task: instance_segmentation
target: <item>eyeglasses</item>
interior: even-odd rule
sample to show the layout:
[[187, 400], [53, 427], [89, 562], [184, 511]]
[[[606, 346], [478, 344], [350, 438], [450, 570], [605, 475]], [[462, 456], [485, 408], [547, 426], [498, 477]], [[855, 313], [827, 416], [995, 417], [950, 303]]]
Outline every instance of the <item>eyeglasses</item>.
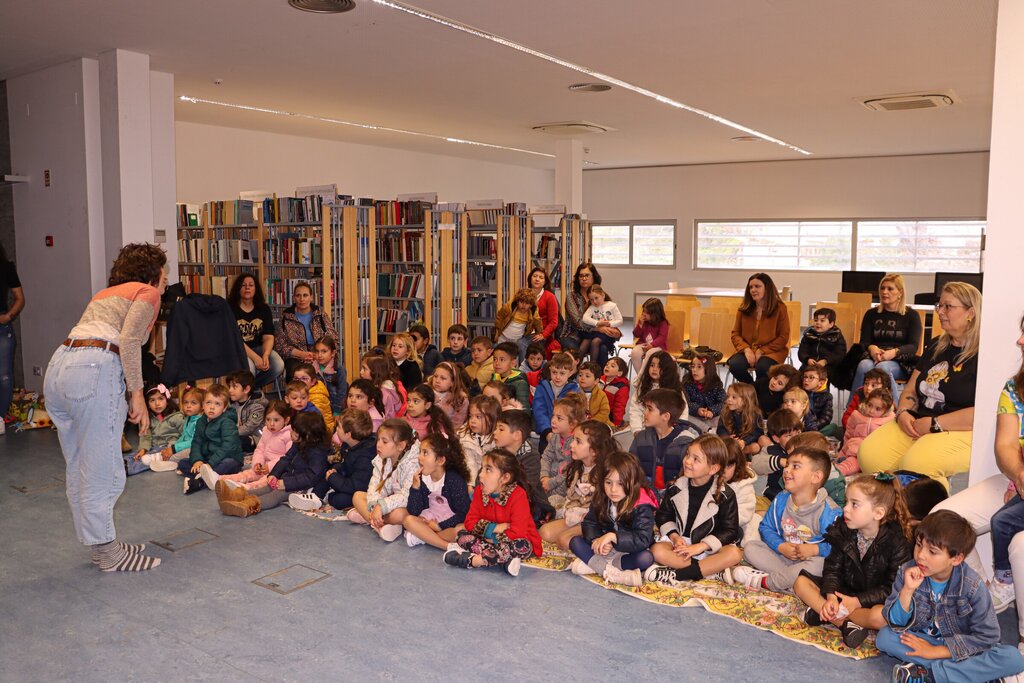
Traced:
[[951, 309], [960, 308], [966, 308], [966, 306], [950, 304], [935, 304], [934, 308], [936, 312], [940, 312], [947, 311]]

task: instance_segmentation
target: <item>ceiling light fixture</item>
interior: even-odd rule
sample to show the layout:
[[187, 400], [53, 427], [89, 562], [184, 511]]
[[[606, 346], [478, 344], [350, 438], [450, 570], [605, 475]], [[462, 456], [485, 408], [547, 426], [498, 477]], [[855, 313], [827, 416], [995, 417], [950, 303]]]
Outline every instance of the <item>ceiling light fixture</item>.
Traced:
[[516, 152], [554, 159], [555, 155], [531, 150], [447, 136], [350, 121], [254, 106], [215, 101], [191, 96], [181, 95], [178, 100], [195, 104], [202, 104], [222, 107], [239, 110], [283, 116], [379, 131], [396, 133], [444, 141], [451, 143], [475, 146]]
[[609, 84], [623, 88], [670, 106], [690, 112], [756, 137], [792, 150], [804, 155], [812, 155], [809, 151], [720, 116], [686, 104], [636, 85], [555, 56], [542, 52], [500, 36], [452, 19], [394, 0], [373, 0], [373, 2], [408, 14], [494, 43], [521, 52], [586, 75]]
[[583, 92], [587, 93], [604, 92], [611, 90], [611, 86], [603, 83], [576, 83], [567, 87], [572, 92]]
[[354, 0], [288, 0], [288, 4], [294, 8], [303, 11], [321, 14], [334, 14], [346, 12], [355, 8], [355, 4]]

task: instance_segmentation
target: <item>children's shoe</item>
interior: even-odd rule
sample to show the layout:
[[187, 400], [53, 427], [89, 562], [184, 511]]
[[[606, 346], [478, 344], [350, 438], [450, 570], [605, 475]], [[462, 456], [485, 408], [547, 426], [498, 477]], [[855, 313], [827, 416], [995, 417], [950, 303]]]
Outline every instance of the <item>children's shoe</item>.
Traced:
[[509, 562], [505, 564], [505, 569], [511, 576], [516, 577], [518, 576], [520, 571], [521, 565], [521, 559], [517, 557], [513, 557]]
[[731, 568], [725, 568], [725, 569], [717, 573], [704, 577], [705, 580], [712, 580], [719, 581], [725, 584], [733, 584], [732, 572]]
[[994, 579], [988, 582], [988, 587], [996, 614], [1001, 613], [1010, 607], [1015, 601], [1015, 592], [1013, 583], [1005, 583], [996, 579]]
[[292, 509], [303, 511], [311, 511], [319, 509], [324, 506], [322, 501], [315, 493], [309, 492], [307, 493], [293, 493], [289, 495], [288, 504]]
[[621, 570], [610, 564], [604, 569], [603, 578], [608, 582], [635, 587], [639, 587], [643, 585], [643, 577], [639, 569], [629, 570]]
[[409, 531], [404, 531], [404, 537], [408, 547], [415, 547], [426, 543], [421, 539], [416, 536]]
[[858, 625], [848, 620], [840, 628], [844, 644], [851, 649], [855, 649], [860, 646], [864, 642], [868, 635], [868, 629]]
[[683, 584], [677, 578], [675, 569], [663, 565], [653, 564], [644, 573], [643, 577], [645, 581], [664, 585], [672, 587], [679, 587]]
[[169, 460], [165, 460], [159, 455], [155, 455], [149, 464], [151, 471], [158, 472], [165, 472], [177, 470], [177, 463]]
[[393, 524], [384, 524], [378, 531], [380, 537], [387, 542], [394, 542], [403, 532], [403, 528], [401, 525]]
[[583, 576], [597, 574], [589, 565], [578, 558], [573, 560], [570, 566], [570, 571], [575, 575]]
[[237, 488], [230, 486], [228, 480], [220, 479], [216, 484], [214, 490], [219, 503], [226, 500], [235, 501], [242, 501], [248, 494], [247, 490], [243, 488]]
[[147, 453], [141, 455], [140, 462], [148, 467], [151, 466], [154, 458], [154, 456], [159, 457], [157, 454]]
[[207, 487], [204, 481], [201, 477], [193, 475], [185, 476], [183, 487], [183, 493], [186, 495], [190, 495], [196, 492], [206, 489]]
[[891, 677], [891, 683], [935, 683], [935, 680], [930, 671], [926, 668], [918, 664], [908, 662], [908, 663], [893, 666]]
[[767, 578], [767, 573], [752, 567], [740, 565], [732, 569], [733, 584], [746, 586], [749, 589], [757, 591], [762, 590], [763, 586], [763, 580]]
[[205, 463], [200, 466], [199, 475], [210, 490], [215, 488], [216, 484], [220, 477], [209, 464]]
[[816, 627], [822, 625], [822, 621], [819, 613], [809, 606], [805, 611], [803, 617], [803, 621], [809, 626]]
[[443, 554], [443, 561], [445, 564], [461, 568], [471, 568], [472, 554], [466, 551], [457, 546], [458, 550], [452, 549], [450, 545], [448, 550]]
[[123, 434], [122, 437], [121, 444], [122, 452], [123, 453], [131, 452], [133, 450], [134, 450], [131, 444]]
[[353, 507], [347, 512], [346, 517], [348, 521], [352, 523], [357, 524], [367, 525], [368, 521]]
[[252, 495], [247, 495], [241, 500], [226, 500], [218, 502], [223, 515], [242, 517], [246, 517], [257, 514], [261, 511], [261, 504], [258, 498]]

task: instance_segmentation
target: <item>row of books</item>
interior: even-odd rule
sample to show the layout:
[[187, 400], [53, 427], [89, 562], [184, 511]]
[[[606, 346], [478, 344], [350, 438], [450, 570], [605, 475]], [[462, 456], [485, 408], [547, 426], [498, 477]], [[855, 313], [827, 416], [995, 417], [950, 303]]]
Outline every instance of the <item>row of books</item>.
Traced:
[[313, 301], [321, 301], [322, 280], [317, 278], [306, 279], [302, 278], [276, 278], [270, 277], [265, 284], [267, 304], [278, 306], [292, 306], [295, 287], [301, 283], [309, 285], [313, 292]]
[[424, 223], [425, 213], [432, 208], [432, 203], [421, 201], [380, 200], [375, 202], [376, 225], [412, 225]]
[[227, 200], [210, 202], [206, 205], [210, 219], [210, 225], [256, 225], [256, 220], [254, 209], [254, 202], [250, 200]]
[[402, 261], [423, 262], [423, 233], [405, 232], [398, 234], [392, 232], [378, 236], [377, 245], [377, 261]]
[[402, 309], [398, 308], [382, 309], [378, 311], [377, 320], [378, 332], [388, 334], [407, 331], [410, 325], [422, 320], [424, 310], [422, 305], [418, 302], [410, 302], [408, 308]]
[[547, 235], [540, 238], [535, 251], [534, 256], [539, 259], [555, 259], [560, 257], [561, 253], [561, 241], [560, 237]]
[[490, 320], [494, 320], [496, 315], [497, 306], [495, 298], [491, 297], [471, 297], [468, 306], [469, 318], [481, 318]]
[[186, 293], [205, 293], [206, 281], [205, 275], [200, 267], [194, 267], [179, 274], [179, 280], [184, 286]]
[[205, 240], [201, 238], [195, 238], [193, 239], [181, 239], [177, 241], [178, 251], [178, 258], [179, 262], [200, 262], [203, 260], [204, 244]]
[[420, 274], [388, 273], [377, 273], [377, 295], [383, 297], [415, 297], [422, 298], [424, 294], [424, 276]]
[[257, 262], [258, 254], [258, 244], [255, 240], [237, 239], [210, 240], [209, 249], [209, 258], [211, 263], [221, 262], [226, 263], [236, 263], [253, 264]]
[[469, 264], [467, 271], [467, 287], [469, 292], [483, 292], [496, 293], [496, 281], [497, 273], [496, 266], [491, 264]]
[[177, 218], [176, 222], [178, 228], [193, 226], [199, 226], [202, 207], [197, 204], [177, 204], [176, 207]]
[[322, 244], [319, 238], [302, 237], [294, 233], [285, 233], [275, 238], [264, 240], [264, 263], [270, 265], [275, 264], [319, 264], [323, 262], [322, 255]]
[[496, 258], [496, 238], [492, 236], [469, 236], [467, 243], [467, 252], [469, 258]]
[[322, 207], [323, 201], [321, 195], [311, 195], [304, 197], [280, 197], [263, 199], [263, 219], [265, 223], [318, 223], [322, 221]]

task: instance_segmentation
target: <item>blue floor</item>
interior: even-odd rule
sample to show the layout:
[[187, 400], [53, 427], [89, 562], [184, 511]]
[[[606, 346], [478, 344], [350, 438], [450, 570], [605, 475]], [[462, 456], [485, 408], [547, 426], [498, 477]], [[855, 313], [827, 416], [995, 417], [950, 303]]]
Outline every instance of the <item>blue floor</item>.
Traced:
[[[164, 563], [154, 571], [133, 575], [99, 573], [90, 565], [88, 551], [76, 542], [62, 485], [63, 463], [55, 432], [40, 430], [0, 437], [0, 528], [5, 546], [0, 558], [0, 680], [278, 681], [491, 679], [496, 680], [608, 680], [614, 678], [693, 680], [886, 681], [893, 661], [884, 657], [859, 662], [824, 653], [696, 608], [679, 609], [650, 604], [598, 587], [574, 576], [524, 568], [517, 579], [500, 572], [460, 570], [444, 566], [437, 550], [381, 542], [366, 529], [310, 519], [283, 507], [244, 520], [220, 515], [211, 491], [183, 498], [178, 475], [147, 473], [131, 478], [115, 512], [119, 538], [134, 542], [161, 539], [177, 531], [199, 528], [218, 537], [174, 553], [149, 545]], [[297, 563], [331, 574], [328, 578], [285, 596], [253, 584], [253, 580]], [[1014, 642], [1013, 610], [1002, 616], [1005, 642]]]

